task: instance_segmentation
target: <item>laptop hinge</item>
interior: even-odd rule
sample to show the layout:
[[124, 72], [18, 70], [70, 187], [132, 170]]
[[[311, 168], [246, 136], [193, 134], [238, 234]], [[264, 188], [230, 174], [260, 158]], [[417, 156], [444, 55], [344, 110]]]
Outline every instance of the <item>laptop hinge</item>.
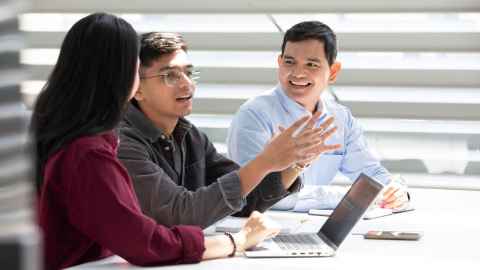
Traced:
[[318, 236], [330, 247], [335, 251], [336, 251], [338, 247], [320, 231], [320, 232], [317, 233]]

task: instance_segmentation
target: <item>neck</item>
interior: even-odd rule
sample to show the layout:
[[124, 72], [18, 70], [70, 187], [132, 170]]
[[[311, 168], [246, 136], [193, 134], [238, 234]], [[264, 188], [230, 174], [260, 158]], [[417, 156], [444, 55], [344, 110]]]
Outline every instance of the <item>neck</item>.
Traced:
[[151, 110], [147, 107], [143, 106], [139, 102], [139, 106], [141, 110], [153, 123], [156, 127], [162, 130], [165, 134], [170, 135], [171, 135], [177, 124], [179, 119], [178, 117], [174, 117], [160, 114], [155, 112], [156, 111]]
[[303, 105], [302, 106], [307, 110], [313, 114], [315, 112], [316, 106], [316, 105], [319, 101], [318, 99], [318, 101], [311, 103], [311, 102], [307, 104]]
[[311, 113], [315, 113], [315, 110], [318, 102], [321, 102], [321, 98], [317, 99], [319, 100], [308, 100], [305, 102], [294, 101], [303, 107]]

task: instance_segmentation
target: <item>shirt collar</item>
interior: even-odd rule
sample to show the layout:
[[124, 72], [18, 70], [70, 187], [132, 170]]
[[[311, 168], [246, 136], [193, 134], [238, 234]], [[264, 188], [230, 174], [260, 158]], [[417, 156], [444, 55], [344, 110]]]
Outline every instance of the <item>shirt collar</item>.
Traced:
[[[157, 141], [158, 139], [167, 140], [169, 137], [163, 130], [155, 126], [151, 120], [147, 117], [145, 115], [140, 109], [133, 105], [129, 103], [125, 118], [126, 122], [127, 122], [141, 132], [141, 134], [151, 142]], [[184, 137], [192, 127], [192, 125], [189, 121], [184, 118], [180, 118], [172, 134], [178, 141], [182, 141]]]

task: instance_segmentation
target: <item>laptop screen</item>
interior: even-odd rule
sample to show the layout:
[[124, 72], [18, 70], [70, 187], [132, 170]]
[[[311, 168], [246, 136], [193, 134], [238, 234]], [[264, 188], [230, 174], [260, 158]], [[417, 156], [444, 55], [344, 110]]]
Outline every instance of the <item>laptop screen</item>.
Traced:
[[319, 236], [322, 238], [327, 238], [330, 243], [334, 245], [333, 248], [337, 249], [347, 236], [374, 200], [383, 187], [383, 185], [362, 173], [356, 180], [322, 227], [319, 232]]

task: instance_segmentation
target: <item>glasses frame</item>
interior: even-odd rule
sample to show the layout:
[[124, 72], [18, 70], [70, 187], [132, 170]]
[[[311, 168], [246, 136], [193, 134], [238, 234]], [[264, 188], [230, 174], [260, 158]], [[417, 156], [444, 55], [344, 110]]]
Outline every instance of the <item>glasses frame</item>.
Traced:
[[180, 80], [180, 76], [173, 82], [168, 79], [169, 72], [173, 71], [177, 71], [180, 73], [195, 85], [198, 83], [199, 76], [200, 72], [198, 69], [191, 69], [192, 74], [190, 76], [186, 74], [186, 70], [182, 70], [174, 68], [172, 68], [167, 70], [156, 73], [153, 74], [140, 76], [140, 79], [143, 80], [160, 77], [164, 77], [163, 78], [162, 82], [166, 85], [172, 87], [177, 86]]

